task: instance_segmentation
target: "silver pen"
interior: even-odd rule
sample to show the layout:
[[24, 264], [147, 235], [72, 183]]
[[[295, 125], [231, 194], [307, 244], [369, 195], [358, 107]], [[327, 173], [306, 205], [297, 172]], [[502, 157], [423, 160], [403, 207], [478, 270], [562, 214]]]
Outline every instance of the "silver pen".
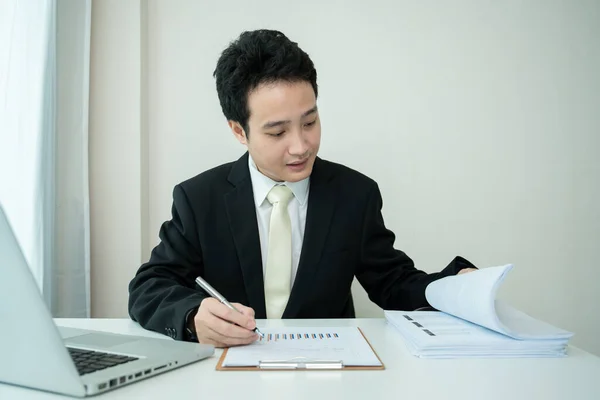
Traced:
[[[230, 303], [215, 289], [207, 282], [202, 278], [198, 276], [194, 281], [212, 297], [216, 299], [227, 307], [240, 313], [242, 312], [237, 309]], [[264, 334], [256, 327], [252, 330], [262, 338], [264, 338]]]

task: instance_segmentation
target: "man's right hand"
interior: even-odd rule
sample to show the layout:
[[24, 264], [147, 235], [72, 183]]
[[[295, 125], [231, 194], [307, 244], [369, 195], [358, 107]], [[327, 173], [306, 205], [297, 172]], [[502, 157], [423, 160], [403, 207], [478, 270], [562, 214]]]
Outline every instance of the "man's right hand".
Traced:
[[211, 344], [217, 347], [227, 347], [250, 344], [258, 339], [258, 335], [253, 330], [256, 326], [253, 309], [237, 303], [231, 303], [239, 312], [232, 310], [214, 298], [206, 298], [201, 303], [197, 313], [194, 318], [194, 323], [196, 330], [196, 334], [200, 343]]

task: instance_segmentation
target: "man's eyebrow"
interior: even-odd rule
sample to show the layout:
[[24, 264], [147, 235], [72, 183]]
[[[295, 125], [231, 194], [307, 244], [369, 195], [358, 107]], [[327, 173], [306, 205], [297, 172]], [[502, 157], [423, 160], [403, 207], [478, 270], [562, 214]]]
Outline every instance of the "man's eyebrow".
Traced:
[[[271, 121], [266, 123], [261, 127], [264, 129], [268, 129], [287, 124], [292, 122], [289, 120], [280, 120], [278, 121]], [[305, 117], [317, 112], [318, 108], [316, 105], [314, 107], [305, 112], [301, 115], [301, 118], [305, 118]]]
[[262, 127], [263, 129], [267, 129], [287, 124], [291, 122], [290, 120], [281, 120], [279, 121], [273, 121], [265, 123]]
[[303, 118], [307, 116], [317, 112], [318, 108], [316, 105], [314, 107], [304, 113], [303, 113], [301, 117]]

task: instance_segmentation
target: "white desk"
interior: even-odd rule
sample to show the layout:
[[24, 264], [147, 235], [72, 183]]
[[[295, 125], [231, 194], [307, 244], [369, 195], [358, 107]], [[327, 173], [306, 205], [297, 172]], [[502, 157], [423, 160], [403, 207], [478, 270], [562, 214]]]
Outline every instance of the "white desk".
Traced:
[[[226, 372], [214, 370], [221, 351], [217, 350], [212, 358], [97, 396], [98, 399], [238, 399], [242, 400], [261, 399], [369, 399], [484, 399], [562, 399], [600, 399], [600, 358], [570, 346], [568, 357], [552, 359], [472, 359], [422, 360], [409, 354], [399, 334], [382, 319], [357, 319], [353, 320], [310, 320], [258, 321], [258, 326], [360, 326], [387, 368], [382, 371], [296, 371]], [[166, 337], [142, 329], [135, 323], [126, 319], [56, 319], [58, 325], [157, 337]], [[62, 399], [66, 397], [0, 384], [0, 400], [38, 399]]]

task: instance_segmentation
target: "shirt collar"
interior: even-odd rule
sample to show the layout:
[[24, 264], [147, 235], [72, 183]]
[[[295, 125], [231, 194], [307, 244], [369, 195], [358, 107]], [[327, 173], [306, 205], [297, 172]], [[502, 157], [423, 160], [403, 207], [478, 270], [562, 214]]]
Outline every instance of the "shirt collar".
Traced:
[[249, 168], [253, 189], [255, 203], [256, 207], [260, 207], [266, 199], [269, 192], [275, 185], [283, 184], [289, 188], [293, 192], [294, 196], [298, 201], [300, 205], [304, 205], [306, 203], [308, 196], [310, 176], [298, 182], [277, 182], [261, 173], [257, 168], [255, 163], [250, 155], [248, 158], [249, 162]]

